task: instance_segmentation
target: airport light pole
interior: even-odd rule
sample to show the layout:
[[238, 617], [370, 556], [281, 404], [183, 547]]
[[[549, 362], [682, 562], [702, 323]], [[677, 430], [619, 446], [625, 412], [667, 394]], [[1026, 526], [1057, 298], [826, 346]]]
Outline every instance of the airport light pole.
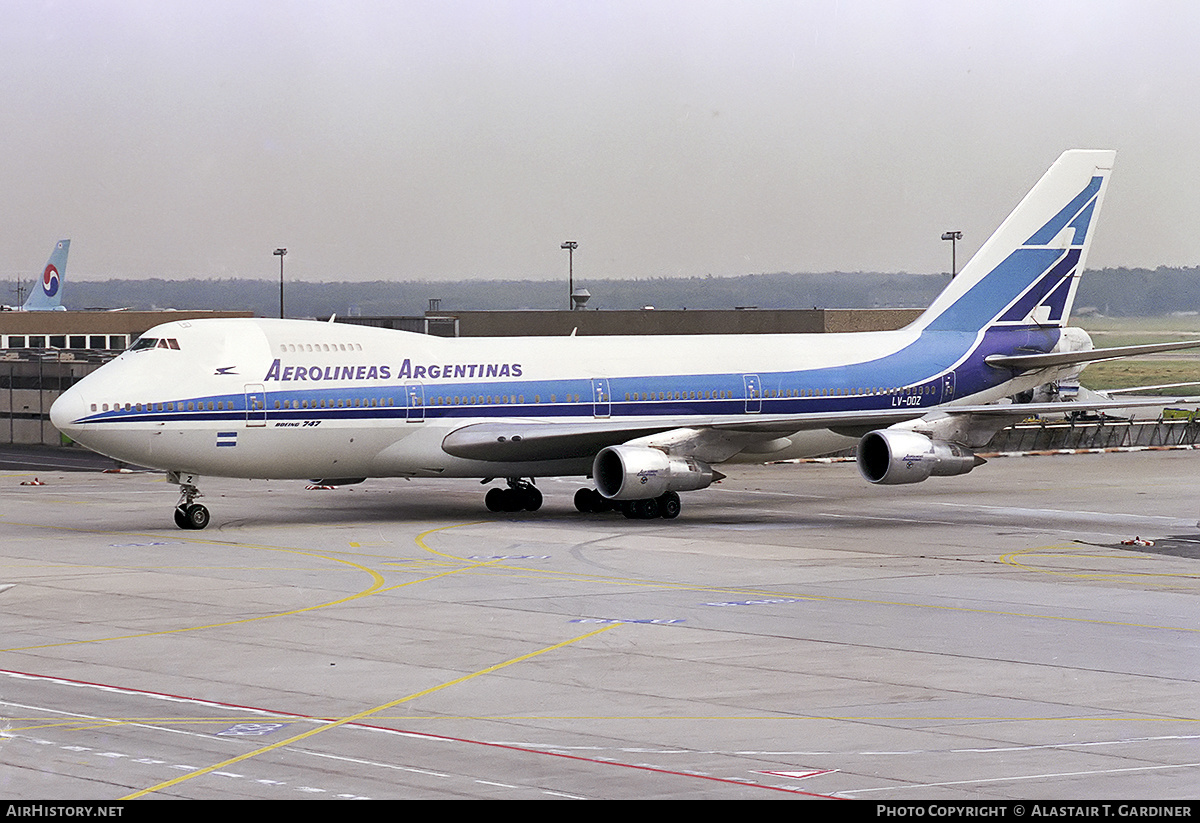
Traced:
[[280, 258], [280, 306], [279, 313], [280, 319], [284, 319], [284, 257], [287, 253], [287, 248], [278, 248], [272, 253]]
[[949, 240], [952, 244], [952, 280], [956, 275], [956, 242], [961, 239], [963, 235], [961, 231], [946, 231], [940, 236], [943, 241]]
[[573, 251], [577, 248], [578, 243], [574, 241], [565, 241], [560, 247], [561, 249], [568, 250], [569, 256], [569, 282], [568, 305], [568, 310], [572, 310], [573, 306], [572, 296], [574, 292], [573, 285]]

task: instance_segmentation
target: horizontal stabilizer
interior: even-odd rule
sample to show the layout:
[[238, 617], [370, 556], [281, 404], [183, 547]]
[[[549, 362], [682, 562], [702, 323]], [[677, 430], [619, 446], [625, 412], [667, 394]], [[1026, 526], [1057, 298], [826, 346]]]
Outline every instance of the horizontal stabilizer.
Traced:
[[1200, 340], [1169, 343], [1140, 345], [1071, 352], [1053, 352], [1041, 354], [1019, 355], [992, 355], [985, 358], [985, 362], [991, 367], [1027, 370], [1115, 359], [1162, 352], [1181, 350], [1200, 347]]

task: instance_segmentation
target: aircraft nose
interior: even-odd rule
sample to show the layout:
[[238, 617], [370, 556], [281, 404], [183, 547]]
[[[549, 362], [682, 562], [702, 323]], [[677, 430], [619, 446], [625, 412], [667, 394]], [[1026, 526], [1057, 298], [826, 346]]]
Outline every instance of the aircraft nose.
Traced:
[[81, 427], [76, 422], [90, 413], [89, 408], [82, 393], [77, 387], [72, 387], [62, 394], [52, 405], [50, 412], [50, 419], [56, 429], [70, 436]]

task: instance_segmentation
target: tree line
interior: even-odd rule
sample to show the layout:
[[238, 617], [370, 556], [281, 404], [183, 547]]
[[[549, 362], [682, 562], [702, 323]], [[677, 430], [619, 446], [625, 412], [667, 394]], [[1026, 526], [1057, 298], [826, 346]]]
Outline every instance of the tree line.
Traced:
[[[949, 274], [835, 272], [754, 274], [732, 277], [641, 278], [624, 280], [576, 278], [576, 286], [590, 290], [589, 310], [628, 310], [652, 306], [659, 309], [798, 308], [918, 308], [927, 306], [949, 281]], [[436, 298], [441, 310], [566, 309], [567, 282], [526, 280], [381, 281], [363, 282], [290, 282], [285, 285], [286, 314], [290, 317], [327, 317], [330, 313], [371, 316], [422, 315]], [[64, 301], [70, 308], [189, 309], [242, 310], [261, 316], [279, 316], [278, 281], [245, 279], [150, 280], [67, 281]], [[1152, 316], [1184, 311], [1200, 311], [1200, 267], [1159, 269], [1111, 268], [1084, 273], [1075, 306], [1090, 307], [1107, 316]]]

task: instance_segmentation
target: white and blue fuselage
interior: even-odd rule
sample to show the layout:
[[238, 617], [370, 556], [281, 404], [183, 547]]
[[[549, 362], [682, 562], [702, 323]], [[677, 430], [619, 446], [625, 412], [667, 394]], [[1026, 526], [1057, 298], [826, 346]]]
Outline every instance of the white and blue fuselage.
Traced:
[[[703, 465], [738, 459], [780, 459], [815, 455], [845, 446], [870, 431], [961, 408], [973, 408], [1047, 381], [1048, 369], [1014, 368], [1003, 359], [1054, 352], [1061, 340], [1113, 158], [1112, 151], [1066, 152], [921, 317], [903, 330], [848, 334], [610, 337], [443, 338], [347, 324], [261, 319], [182, 321], [157, 326], [123, 354], [64, 393], [51, 411], [55, 425], [87, 447], [124, 461], [185, 474], [259, 478], [522, 477], [590, 475], [600, 470], [599, 454], [617, 448], [627, 484], [598, 484], [605, 497], [628, 500], [655, 471], [651, 451]], [[678, 480], [689, 468], [677, 466], [663, 490], [700, 488], [708, 482]]]
[[[987, 402], [1038, 384], [1040, 377], [1017, 378], [982, 362], [986, 355], [1014, 350], [1049, 352], [1058, 341], [1058, 329], [1015, 327], [986, 334], [918, 329], [871, 333], [801, 335], [523, 338], [445, 338], [345, 324], [257, 319], [185, 321], [159, 325], [141, 338], [172, 343], [128, 351], [68, 391], [55, 408], [72, 437], [92, 449], [138, 465], [216, 476], [288, 478], [412, 476], [492, 477], [590, 474], [593, 452], [515, 463], [459, 458], [442, 447], [446, 437], [473, 424], [505, 422], [594, 425], [623, 433], [804, 417], [829, 418], [850, 412], [917, 417], [937, 405]], [[800, 428], [769, 453], [772, 460], [821, 454], [853, 441], [826, 428]]]

